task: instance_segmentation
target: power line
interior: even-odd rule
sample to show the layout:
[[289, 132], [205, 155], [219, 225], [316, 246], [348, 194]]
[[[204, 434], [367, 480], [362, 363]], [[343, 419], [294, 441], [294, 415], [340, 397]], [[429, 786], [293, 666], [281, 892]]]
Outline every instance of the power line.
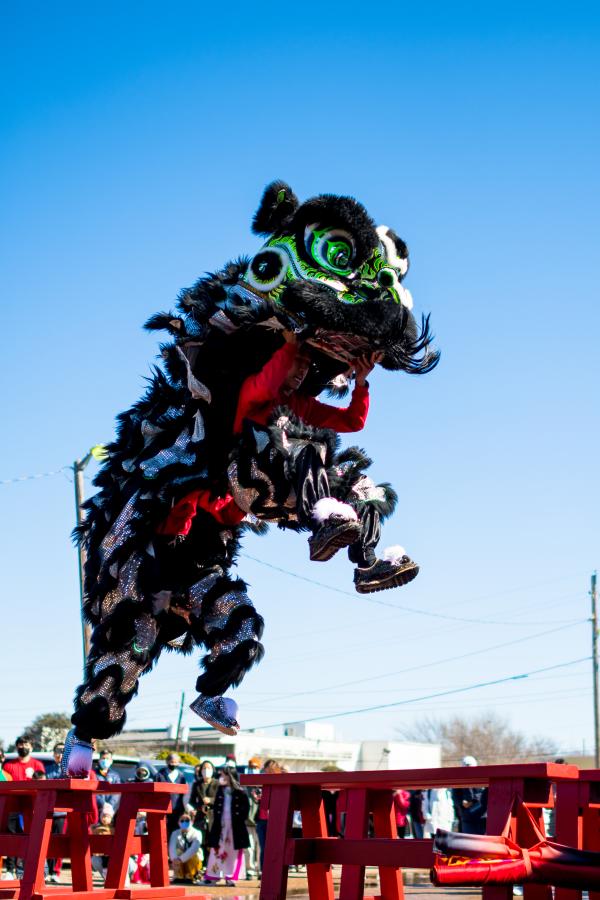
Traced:
[[395, 676], [421, 670], [450, 662], [458, 661], [495, 650], [536, 639], [540, 637], [566, 630], [576, 624], [588, 624], [586, 619], [569, 626], [563, 626], [501, 643], [454, 656], [422, 663], [399, 670], [378, 675], [353, 680], [308, 690], [284, 694], [273, 697], [274, 701], [294, 697], [326, 692], [336, 688], [351, 686]]
[[[503, 683], [524, 679], [545, 672], [570, 666], [589, 661], [592, 656], [588, 656], [579, 659], [561, 663], [527, 672], [492, 680], [485, 682], [480, 682], [470, 685], [441, 692], [426, 695], [416, 698], [411, 698], [398, 701], [334, 713], [329, 713], [321, 716], [311, 717], [311, 721], [326, 720], [388, 709], [432, 699], [470, 691]], [[258, 726], [257, 729], [265, 729], [296, 724], [298, 720], [290, 720], [282, 722]]]
[[66, 470], [70, 469], [70, 467], [65, 465], [58, 470], [20, 476], [9, 479], [0, 480], [0, 485], [6, 485], [24, 482], [31, 480], [35, 480], [60, 475], [64, 475]]
[[[462, 617], [415, 608], [389, 602], [365, 594], [358, 598], [356, 594], [291, 571], [260, 559], [242, 551], [239, 555], [274, 571], [327, 590], [357, 599], [362, 599], [368, 602], [392, 608], [407, 613], [453, 621], [463, 623], [493, 625], [522, 626], [536, 626], [544, 623], [539, 621], [535, 622], [510, 622], [478, 618]], [[575, 620], [555, 620], [556, 623], [565, 624], [573, 623]]]

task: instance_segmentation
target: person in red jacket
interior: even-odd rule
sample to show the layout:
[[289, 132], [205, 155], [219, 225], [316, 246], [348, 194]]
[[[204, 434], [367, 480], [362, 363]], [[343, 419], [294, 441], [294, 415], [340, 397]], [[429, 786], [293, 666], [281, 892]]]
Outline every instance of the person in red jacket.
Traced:
[[369, 390], [366, 378], [380, 357], [375, 353], [359, 358], [354, 365], [356, 379], [350, 405], [343, 409], [321, 402], [310, 396], [298, 393], [310, 368], [311, 361], [309, 352], [304, 346], [296, 342], [293, 335], [286, 332], [286, 343], [278, 350], [258, 373], [246, 379], [241, 388], [234, 423], [234, 433], [241, 433], [244, 418], [260, 424], [267, 424], [275, 408], [284, 404], [308, 425], [320, 428], [328, 428], [339, 433], [350, 433], [362, 430], [365, 426], [369, 409]]
[[[234, 433], [241, 434], [245, 421], [254, 425], [268, 426], [277, 407], [286, 407], [305, 425], [315, 429], [327, 429], [337, 433], [350, 433], [362, 430], [366, 422], [369, 408], [369, 391], [366, 377], [377, 362], [377, 354], [361, 357], [355, 363], [355, 385], [349, 406], [342, 408], [323, 403], [299, 391], [309, 371], [311, 360], [308, 347], [297, 343], [293, 333], [285, 332], [286, 343], [278, 350], [256, 375], [248, 377], [241, 387], [234, 423]], [[314, 440], [302, 439], [295, 445], [287, 430], [287, 421], [284, 415], [281, 430], [286, 472], [295, 489], [295, 513], [300, 526], [312, 532], [309, 542], [311, 561], [327, 561], [342, 547], [360, 542], [361, 527], [354, 507], [331, 496], [323, 456], [324, 450], [317, 434]]]
[[[356, 361], [356, 383], [350, 404], [346, 409], [330, 406], [298, 391], [310, 367], [310, 357], [306, 349], [297, 343], [292, 334], [285, 332], [286, 341], [257, 374], [246, 378], [240, 390], [233, 429], [234, 435], [241, 435], [245, 422], [267, 427], [276, 407], [286, 406], [306, 425], [319, 429], [329, 429], [339, 434], [362, 430], [366, 421], [369, 405], [369, 395], [366, 376], [376, 363], [376, 355]], [[341, 547], [356, 543], [360, 538], [361, 529], [355, 510], [350, 506], [331, 497], [320, 444], [304, 439], [300, 452], [286, 459], [287, 474], [293, 483], [296, 496], [296, 513], [299, 525], [314, 532], [309, 541], [312, 560], [326, 561]], [[157, 530], [159, 534], [170, 536], [187, 535], [198, 509], [206, 510], [223, 525], [237, 525], [250, 511], [243, 491], [232, 485], [232, 494], [214, 498], [207, 489], [195, 490], [180, 500]]]
[[[405, 584], [417, 576], [418, 566], [398, 547], [389, 548], [380, 561], [374, 551], [380, 536], [379, 516], [372, 504], [363, 503], [359, 517], [351, 505], [343, 503], [331, 496], [325, 467], [323, 445], [317, 440], [304, 439], [286, 455], [285, 470], [295, 490], [295, 513], [300, 526], [312, 532], [309, 542], [310, 558], [317, 561], [329, 560], [342, 546], [348, 546], [349, 559], [355, 564], [355, 587], [361, 594]], [[299, 391], [312, 363], [307, 346], [298, 343], [292, 333], [284, 332], [285, 342], [258, 373], [247, 378], [240, 389], [233, 430], [236, 435], [242, 435], [245, 423], [255, 426], [268, 426], [277, 407], [287, 407], [303, 424], [316, 429], [328, 429], [337, 433], [359, 432], [365, 425], [369, 409], [369, 387], [366, 379], [378, 360], [378, 353], [362, 357], [354, 363], [355, 385], [349, 406], [342, 408], [323, 403]], [[176, 504], [158, 530], [161, 535], [174, 536], [188, 534], [198, 509], [207, 511], [222, 524], [233, 526], [240, 523], [252, 509], [247, 494], [257, 492], [239, 487], [236, 464], [230, 471], [232, 493], [214, 499], [207, 489], [191, 492]], [[285, 421], [281, 430], [283, 446], [287, 442]]]

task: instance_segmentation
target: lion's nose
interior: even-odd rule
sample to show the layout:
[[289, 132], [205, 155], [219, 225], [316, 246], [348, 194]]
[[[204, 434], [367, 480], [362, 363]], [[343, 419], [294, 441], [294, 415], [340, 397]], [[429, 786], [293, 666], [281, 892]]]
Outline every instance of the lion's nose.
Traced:
[[356, 294], [365, 300], [377, 299], [381, 294], [381, 288], [372, 282], [361, 281], [358, 285], [352, 285], [352, 292]]

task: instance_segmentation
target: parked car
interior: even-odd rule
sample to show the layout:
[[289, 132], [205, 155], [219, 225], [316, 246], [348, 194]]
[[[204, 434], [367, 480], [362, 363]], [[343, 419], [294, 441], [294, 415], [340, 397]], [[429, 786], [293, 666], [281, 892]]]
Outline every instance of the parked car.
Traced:
[[[182, 763], [178, 766], [184, 776], [188, 785], [190, 785], [194, 782], [195, 774], [195, 767], [192, 765]], [[165, 767], [166, 763], [166, 759], [151, 759], [147, 761], [155, 772]]]
[[[140, 761], [138, 758], [134, 757], [115, 754], [113, 758], [112, 768], [118, 773], [122, 781], [126, 782], [135, 777], [135, 773]], [[46, 770], [54, 761], [54, 757], [51, 752], [41, 751], [39, 752], [33, 751], [32, 756], [43, 763]], [[6, 753], [6, 760], [16, 759], [18, 755], [16, 752]], [[94, 753], [94, 760], [98, 760], [99, 754]]]

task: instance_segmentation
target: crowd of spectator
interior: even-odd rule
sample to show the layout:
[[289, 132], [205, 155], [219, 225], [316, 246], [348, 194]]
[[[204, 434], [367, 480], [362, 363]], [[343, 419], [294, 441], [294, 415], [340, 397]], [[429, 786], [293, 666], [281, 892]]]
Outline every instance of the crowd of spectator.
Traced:
[[[241, 788], [235, 760], [230, 754], [218, 768], [208, 759], [195, 766], [193, 783], [189, 786], [181, 766], [180, 756], [173, 751], [166, 758], [164, 766], [156, 770], [147, 763], [140, 761], [130, 782], [142, 783], [154, 781], [186, 786], [186, 792], [171, 794], [171, 810], [166, 820], [168, 852], [174, 883], [215, 884], [222, 880], [229, 886], [240, 880], [260, 878], [262, 857], [266, 832], [266, 814], [260, 810], [261, 791], [256, 788]], [[96, 835], [114, 834], [121, 794], [110, 787], [121, 782], [121, 777], [113, 767], [113, 755], [109, 749], [102, 749], [90, 775], [101, 787], [96, 796], [95, 821], [90, 824], [90, 832]], [[16, 759], [7, 760], [0, 749], [0, 781], [60, 777], [60, 764], [65, 744], [57, 743], [53, 750], [53, 761], [45, 764], [33, 756], [32, 740], [23, 734], [15, 743]], [[132, 883], [149, 883], [149, 857], [140, 853], [129, 861], [129, 878]], [[1, 879], [12, 879], [21, 875], [20, 860], [12, 857], [1, 860]], [[273, 760], [267, 760], [263, 767], [259, 758], [252, 758], [245, 770], [252, 772], [278, 772], [284, 769]], [[60, 883], [61, 859], [48, 859], [45, 879], [50, 883]], [[92, 869], [102, 880], [106, 877], [108, 857], [94, 855], [92, 859]], [[66, 814], [57, 811], [53, 816], [52, 833], [59, 834], [65, 832]], [[9, 817], [8, 830], [15, 834], [23, 833], [23, 818], [15, 813]], [[140, 835], [147, 833], [145, 814], [140, 812], [134, 832]]]
[[[214, 884], [224, 880], [228, 886], [240, 880], [261, 878], [268, 814], [259, 788], [240, 786], [235, 758], [230, 754], [219, 768], [207, 759], [195, 766], [193, 782], [188, 786], [178, 753], [170, 752], [163, 767], [155, 771], [149, 763], [139, 762], [131, 782], [142, 783], [155, 781], [175, 785], [186, 785], [186, 792], [171, 794], [172, 811], [166, 817], [168, 852], [174, 883]], [[397, 791], [394, 795], [394, 810], [398, 838], [432, 837], [438, 829], [474, 834], [486, 833], [487, 789], [482, 787]], [[64, 744], [58, 742], [53, 749], [53, 761], [45, 764], [34, 758], [31, 739], [24, 734], [15, 741], [16, 759], [7, 760], [0, 749], [0, 781], [60, 777], [60, 765]], [[96, 821], [90, 826], [93, 834], [113, 834], [121, 795], [110, 788], [122, 780], [114, 768], [111, 750], [102, 749], [91, 776], [103, 787], [96, 795]], [[345, 814], [337, 812], [337, 792], [323, 791], [324, 810], [329, 835], [344, 834]], [[148, 855], [140, 854], [130, 860], [129, 877], [132, 883], [150, 883]], [[278, 774], [288, 771], [274, 759], [263, 761], [254, 756], [245, 768], [250, 773]], [[48, 859], [46, 876], [49, 883], [59, 883], [61, 870], [61, 859]], [[18, 877], [18, 859], [5, 858], [2, 878]], [[108, 858], [95, 855], [92, 859], [93, 870], [103, 879], [106, 875]], [[59, 834], [65, 831], [65, 813], [54, 812], [52, 833]], [[8, 830], [16, 834], [24, 832], [20, 815], [10, 814]], [[148, 833], [144, 813], [139, 813], [135, 829], [137, 835]], [[301, 814], [296, 811], [293, 822], [294, 833], [301, 834]], [[464, 756], [462, 766], [477, 766], [473, 756]], [[552, 834], [552, 821], [547, 824]]]

